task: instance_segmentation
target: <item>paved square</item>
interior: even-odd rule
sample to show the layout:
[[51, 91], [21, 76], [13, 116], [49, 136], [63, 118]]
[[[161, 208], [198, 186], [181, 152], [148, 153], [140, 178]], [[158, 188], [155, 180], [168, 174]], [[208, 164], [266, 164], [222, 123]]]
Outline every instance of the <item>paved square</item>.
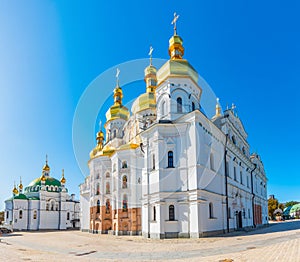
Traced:
[[198, 239], [177, 239], [155, 240], [134, 236], [119, 236], [89, 234], [77, 231], [37, 232], [18, 232], [8, 235], [1, 236], [0, 249], [1, 261], [88, 261], [160, 261], [164, 260], [169, 261], [222, 261], [226, 259], [236, 261], [300, 261], [300, 221], [286, 221], [288, 222], [271, 223], [269, 227], [250, 232], [237, 232], [223, 236], [213, 237]]

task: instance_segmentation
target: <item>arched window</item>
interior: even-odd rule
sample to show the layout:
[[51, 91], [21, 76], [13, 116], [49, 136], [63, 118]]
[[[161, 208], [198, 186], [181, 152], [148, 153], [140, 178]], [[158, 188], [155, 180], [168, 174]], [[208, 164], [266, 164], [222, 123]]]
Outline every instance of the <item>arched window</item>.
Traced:
[[106, 194], [110, 194], [110, 183], [108, 182], [106, 182]]
[[168, 168], [170, 168], [174, 167], [173, 151], [168, 151]]
[[110, 212], [110, 201], [108, 198], [106, 201], [106, 214], [109, 214]]
[[213, 218], [213, 203], [210, 202], [209, 205], [209, 218]]
[[165, 109], [166, 105], [166, 103], [164, 100], [161, 105], [161, 114], [163, 117], [166, 113], [166, 107]]
[[156, 208], [157, 207], [153, 206], [153, 221], [156, 221]]
[[51, 211], [54, 211], [54, 203], [55, 205], [54, 201], [51, 201]]
[[236, 140], [234, 136], [232, 136], [232, 141], [236, 146]]
[[245, 147], [242, 147], [242, 151], [245, 156], [246, 154], [246, 152]]
[[177, 113], [182, 113], [182, 99], [183, 98], [179, 97], [177, 99]]
[[128, 199], [126, 194], [124, 194], [123, 199], [122, 206], [123, 212], [127, 212], [128, 210]]
[[114, 139], [117, 135], [117, 130], [115, 128], [113, 131], [113, 137]]
[[46, 203], [46, 211], [49, 211], [49, 203]]
[[23, 215], [23, 213], [21, 209], [19, 212], [19, 219], [22, 219]]
[[34, 210], [33, 215], [33, 219], [37, 219], [37, 210]]
[[214, 171], [214, 157], [213, 153], [210, 153], [210, 169]]
[[97, 183], [96, 191], [96, 195], [100, 195], [100, 185], [101, 184]]
[[70, 214], [71, 213], [67, 212], [67, 220], [70, 220]]
[[125, 174], [122, 179], [122, 188], [125, 188], [123, 189], [127, 188], [127, 177]]
[[195, 104], [196, 103], [192, 102], [192, 111], [196, 110], [195, 109]]
[[175, 219], [175, 210], [174, 205], [170, 205], [169, 208], [169, 221], [174, 221]]
[[95, 213], [100, 213], [100, 200], [98, 200], [97, 203], [97, 212]]
[[123, 161], [122, 163], [122, 167], [123, 169], [129, 167], [127, 165], [127, 161]]

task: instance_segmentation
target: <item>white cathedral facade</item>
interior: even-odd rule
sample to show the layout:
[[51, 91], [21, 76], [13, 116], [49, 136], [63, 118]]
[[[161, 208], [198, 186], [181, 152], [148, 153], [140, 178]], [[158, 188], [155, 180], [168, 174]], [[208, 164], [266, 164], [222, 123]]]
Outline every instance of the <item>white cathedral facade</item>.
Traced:
[[241, 121], [232, 108], [222, 112], [217, 100], [215, 116], [210, 119], [202, 112], [201, 105], [202, 88], [198, 84], [198, 73], [183, 56], [184, 50], [182, 38], [176, 33], [176, 27], [169, 41], [169, 51], [170, 59], [158, 70], [151, 64], [145, 68], [146, 93], [140, 95], [132, 105], [131, 112], [122, 104], [123, 92], [118, 82], [114, 90], [114, 103], [106, 113], [105, 134], [100, 130], [97, 134], [97, 144], [90, 154], [89, 166], [90, 174], [80, 186], [81, 229], [92, 233], [113, 234], [138, 234], [152, 238], [162, 238], [185, 237], [196, 238], [209, 235], [229, 232], [235, 230], [260, 226], [268, 223], [267, 196], [267, 180], [262, 161], [258, 154], [251, 154], [246, 132]]
[[42, 175], [34, 180], [23, 190], [23, 185], [21, 180], [18, 188], [14, 185], [13, 192], [13, 196], [5, 201], [5, 224], [12, 226], [13, 230], [29, 231], [34, 230], [55, 230], [76, 229], [80, 228], [80, 203], [74, 199], [75, 194], [69, 195], [68, 190], [65, 186], [66, 180], [63, 172], [60, 180], [50, 176], [50, 168], [46, 159], [46, 163], [43, 168]]

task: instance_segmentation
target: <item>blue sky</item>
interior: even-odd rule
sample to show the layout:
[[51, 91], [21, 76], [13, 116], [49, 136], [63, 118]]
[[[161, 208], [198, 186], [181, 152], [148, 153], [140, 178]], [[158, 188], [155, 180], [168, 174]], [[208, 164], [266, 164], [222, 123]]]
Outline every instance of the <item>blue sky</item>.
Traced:
[[[75, 159], [72, 142], [72, 125], [74, 113], [78, 102], [85, 89], [99, 74], [115, 65], [128, 61], [147, 57], [150, 43], [155, 48], [154, 57], [168, 59], [168, 40], [172, 33], [171, 21], [174, 11], [180, 14], [178, 25], [178, 32], [183, 39], [186, 51], [185, 56], [212, 88], [223, 105], [234, 103], [249, 135], [249, 141], [252, 151], [257, 151], [262, 157], [268, 177], [268, 194], [275, 194], [280, 201], [300, 200], [299, 186], [300, 178], [296, 163], [300, 158], [299, 148], [300, 144], [297, 133], [300, 126], [299, 118], [300, 56], [299, 18], [300, 4], [296, 1], [176, 1], [44, 1], [34, 0], [28, 1], [0, 0], [0, 179], [0, 210], [4, 207], [3, 200], [10, 197], [14, 180], [18, 181], [20, 175], [25, 185], [35, 178], [40, 176], [46, 153], [48, 154], [52, 175], [59, 178], [64, 167], [69, 190], [79, 195], [78, 186], [84, 179]], [[144, 91], [144, 83], [140, 83], [134, 88], [128, 87], [126, 94], [128, 99]], [[87, 136], [94, 137], [95, 129], [87, 130]], [[112, 90], [114, 85], [105, 87]]]

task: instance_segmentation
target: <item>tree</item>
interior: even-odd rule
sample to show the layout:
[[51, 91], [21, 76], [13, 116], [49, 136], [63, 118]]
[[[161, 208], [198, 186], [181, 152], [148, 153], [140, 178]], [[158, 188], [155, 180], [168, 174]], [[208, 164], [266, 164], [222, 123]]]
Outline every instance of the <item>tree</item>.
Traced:
[[300, 203], [297, 201], [290, 201], [285, 203], [285, 207], [293, 206], [294, 205]]
[[283, 203], [279, 203], [278, 208], [279, 208], [283, 211], [285, 206], [284, 205]]
[[277, 209], [279, 204], [277, 199], [269, 198], [268, 201], [268, 211], [269, 217], [273, 218], [274, 215], [273, 214], [276, 209]]

